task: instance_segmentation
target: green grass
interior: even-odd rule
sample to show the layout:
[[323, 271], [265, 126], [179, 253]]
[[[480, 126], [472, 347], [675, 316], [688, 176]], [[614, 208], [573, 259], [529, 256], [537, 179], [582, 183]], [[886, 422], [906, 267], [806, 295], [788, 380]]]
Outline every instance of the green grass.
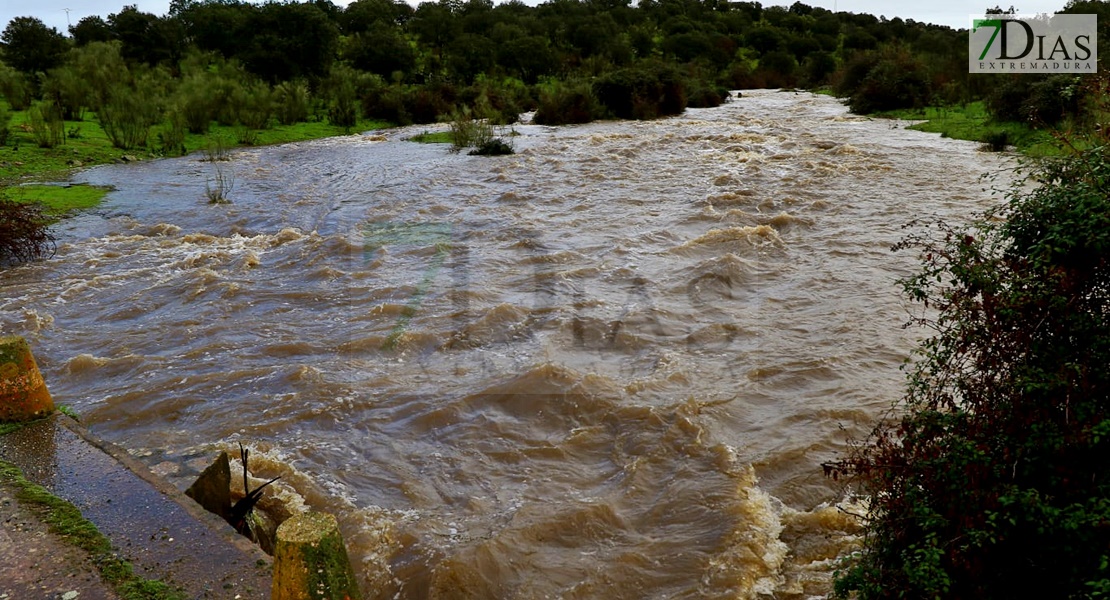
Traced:
[[927, 132], [940, 133], [943, 137], [980, 142], [984, 140], [988, 134], [1003, 131], [1007, 133], [1010, 141], [1021, 152], [1030, 156], [1045, 156], [1056, 155], [1060, 153], [1059, 145], [1049, 132], [1041, 129], [1034, 129], [1022, 123], [1012, 122], [999, 122], [992, 119], [981, 101], [962, 106], [948, 107], [929, 107], [922, 109], [907, 109], [877, 113], [876, 117], [926, 121], [908, 127], [914, 130]]
[[448, 131], [432, 133], [427, 132], [408, 138], [408, 141], [423, 143], [453, 143], [452, 133]]
[[[31, 132], [26, 111], [12, 111], [11, 132], [6, 146], [0, 147], [0, 190], [7, 186], [7, 195], [17, 200], [42, 201], [47, 205], [49, 211], [59, 217], [73, 210], [87, 209], [96, 206], [110, 190], [88, 186], [26, 185], [30, 183], [51, 183], [67, 181], [76, 169], [133, 159], [144, 160], [164, 157], [157, 149], [159, 126], [152, 127], [148, 141], [150, 147], [125, 150], [114, 148], [91, 112], [81, 121], [66, 121], [64, 126], [68, 135], [64, 143], [54, 148], [39, 148]], [[323, 122], [307, 122], [290, 125], [275, 125], [268, 129], [253, 131], [252, 146], [288, 143], [343, 135], [388, 127], [389, 123], [373, 120], [362, 120], [350, 130]], [[226, 149], [244, 146], [236, 141], [241, 137], [238, 128], [213, 123], [208, 134], [187, 134], [184, 141], [186, 154], [202, 151], [212, 146], [214, 139], [219, 138]]]
[[109, 188], [79, 184], [75, 185], [53, 185], [31, 184], [8, 188], [7, 195], [18, 202], [36, 202], [42, 204], [48, 213], [57, 217], [62, 217], [75, 211], [92, 208], [98, 205], [110, 190]]

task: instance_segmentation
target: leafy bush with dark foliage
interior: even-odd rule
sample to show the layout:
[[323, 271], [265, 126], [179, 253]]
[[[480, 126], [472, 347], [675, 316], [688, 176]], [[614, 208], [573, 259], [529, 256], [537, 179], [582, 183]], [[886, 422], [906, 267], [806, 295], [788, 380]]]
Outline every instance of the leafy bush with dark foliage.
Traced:
[[644, 63], [637, 66], [618, 70], [608, 73], [596, 81], [593, 86], [595, 98], [614, 116], [623, 119], [638, 119], [643, 120], [666, 116], [681, 114], [687, 106], [687, 96], [686, 83], [680, 71], [671, 65], [660, 63]]
[[1110, 176], [1110, 149], [1104, 144], [1037, 167], [1031, 174], [1040, 184], [1034, 188], [1012, 187], [1007, 205], [978, 224], [959, 229], [942, 225], [931, 234], [912, 236], [898, 247], [920, 250], [923, 270], [903, 283], [909, 297], [927, 307], [919, 322], [935, 333], [921, 345], [897, 418], [883, 424], [842, 462], [825, 464], [827, 471], [851, 476], [872, 501], [864, 551], [839, 572], [835, 590], [842, 598], [855, 591], [861, 600], [881, 598], [1107, 598], [1110, 594]]
[[593, 120], [601, 110], [589, 84], [581, 81], [572, 81], [568, 82], [553, 82], [540, 91], [538, 105], [533, 120], [536, 124], [553, 125], [588, 123]]
[[1011, 144], [1009, 131], [1005, 130], [994, 130], [984, 134], [980, 141], [987, 150], [994, 152], [1002, 152]]
[[52, 256], [55, 251], [55, 239], [49, 229], [50, 221], [39, 204], [17, 202], [0, 196], [0, 265], [34, 260]]
[[868, 114], [873, 112], [925, 106], [931, 98], [932, 90], [928, 72], [923, 63], [903, 48], [890, 48], [872, 58], [877, 58], [874, 63], [869, 64], [867, 57], [852, 65], [854, 70], [841, 81], [858, 77], [865, 68], [867, 72], [848, 94], [848, 105], [853, 112], [860, 114]]
[[1081, 93], [1079, 80], [1075, 76], [1060, 74], [1046, 77], [1032, 76], [1011, 76], [1002, 80], [986, 98], [986, 106], [994, 118], [1004, 121], [1029, 122], [1038, 125], [1052, 126], [1057, 124], [1067, 117], [1079, 113]]

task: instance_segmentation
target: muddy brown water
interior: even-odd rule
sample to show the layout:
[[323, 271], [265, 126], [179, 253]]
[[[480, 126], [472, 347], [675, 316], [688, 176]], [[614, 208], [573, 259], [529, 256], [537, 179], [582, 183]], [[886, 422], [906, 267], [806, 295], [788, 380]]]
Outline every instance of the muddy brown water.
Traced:
[[125, 447], [182, 485], [220, 449], [253, 446], [258, 476], [284, 476], [272, 497], [288, 506], [304, 504], [338, 514], [366, 588], [379, 598], [800, 598], [824, 595], [837, 556], [851, 549], [856, 536], [840, 486], [824, 479], [818, 464], [842, 451], [846, 435], [862, 435], [903, 389], [902, 365], [922, 332], [904, 329], [909, 309], [895, 281], [915, 268], [913, 255], [889, 251], [913, 218], [961, 221], [999, 201], [978, 176], [1005, 168], [1005, 158], [976, 151], [976, 145], [903, 129], [904, 123], [856, 117], [830, 97], [757, 90], [727, 105], [653, 123], [615, 122], [569, 127], [516, 126], [516, 155], [496, 159], [449, 154], [443, 146], [406, 142], [423, 127], [236, 152], [224, 167], [234, 179], [230, 206], [207, 205], [203, 193], [215, 167], [191, 157], [91, 169], [80, 179], [117, 188], [98, 212], [67, 221], [54, 259], [0, 272], [0, 328], [29, 337], [56, 400], [74, 407], [92, 431]]

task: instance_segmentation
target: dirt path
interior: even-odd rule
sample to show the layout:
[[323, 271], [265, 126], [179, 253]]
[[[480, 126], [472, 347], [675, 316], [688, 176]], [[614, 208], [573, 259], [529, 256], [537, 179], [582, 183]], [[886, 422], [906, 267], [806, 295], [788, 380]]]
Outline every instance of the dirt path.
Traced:
[[9, 484], [0, 480], [0, 600], [115, 600], [119, 598], [101, 579], [98, 571], [88, 554], [50, 531], [48, 525], [42, 521], [42, 508], [20, 502], [16, 497], [17, 490]]

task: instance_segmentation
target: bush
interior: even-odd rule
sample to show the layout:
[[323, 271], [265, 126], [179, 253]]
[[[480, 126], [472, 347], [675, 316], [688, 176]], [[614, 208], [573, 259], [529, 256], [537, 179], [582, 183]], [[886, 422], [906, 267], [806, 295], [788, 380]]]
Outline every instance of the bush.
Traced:
[[462, 90], [459, 95], [459, 101], [469, 105], [474, 105], [480, 102], [489, 106], [489, 116], [496, 124], [507, 124], [517, 122], [520, 114], [534, 107], [534, 102], [528, 89], [520, 80], [509, 78], [497, 81], [488, 78], [480, 77], [476, 84]]
[[907, 108], [918, 108], [926, 105], [932, 97], [931, 82], [925, 66], [915, 57], [900, 49], [892, 49], [883, 53], [849, 97], [848, 104], [853, 113], [862, 114]]
[[1002, 79], [990, 92], [985, 99], [986, 107], [994, 119], [1001, 121], [1007, 121], [1024, 122], [1028, 116], [1023, 106], [1030, 92], [1029, 88], [1032, 81], [1026, 76], [1010, 76]]
[[185, 140], [187, 127], [185, 118], [179, 110], [173, 109], [167, 114], [165, 123], [160, 128], [157, 134], [158, 142], [158, 150], [165, 155], [182, 155], [186, 154]]
[[693, 108], [709, 108], [718, 106], [725, 102], [731, 95], [729, 91], [723, 87], [713, 85], [708, 81], [692, 78], [687, 81], [688, 91], [687, 106]]
[[80, 76], [72, 66], [68, 65], [51, 70], [43, 82], [43, 98], [53, 103], [61, 109], [61, 115], [64, 120], [83, 120], [85, 107], [90, 96], [90, 90], [88, 85]]
[[494, 140], [493, 127], [488, 118], [485, 117], [486, 111], [480, 109], [476, 114], [468, 108], [464, 108], [452, 116], [449, 130], [452, 143], [452, 150], [456, 152], [469, 147], [480, 147]]
[[995, 119], [1005, 121], [1030, 122], [1041, 125], [1055, 125], [1067, 117], [1078, 114], [1081, 94], [1077, 77], [1065, 75], [1057, 75], [1045, 78], [1029, 77], [1009, 77], [993, 89], [986, 99], [987, 108]]
[[216, 108], [208, 82], [203, 76], [195, 75], [188, 78], [179, 88], [177, 94], [177, 105], [189, 133], [196, 134], [204, 134], [208, 132], [212, 121], [216, 118]]
[[408, 118], [414, 123], [424, 124], [438, 122], [442, 116], [449, 115], [454, 108], [457, 96], [455, 87], [447, 83], [441, 83], [437, 82], [423, 86], [403, 95], [403, 101], [407, 108]]
[[11, 126], [12, 112], [2, 103], [0, 103], [0, 146], [6, 146], [11, 133]]
[[482, 144], [470, 152], [469, 155], [492, 156], [509, 155], [514, 154], [514, 149], [512, 145], [501, 138], [495, 138]]
[[251, 130], [262, 130], [270, 127], [270, 120], [274, 111], [274, 97], [270, 86], [263, 82], [259, 81], [237, 89], [234, 95], [234, 104], [237, 124]]
[[32, 88], [24, 74], [0, 61], [0, 93], [8, 102], [12, 110], [21, 111], [29, 108], [33, 100], [33, 93]]
[[832, 75], [832, 89], [838, 97], [847, 98], [853, 96], [863, 83], [871, 71], [879, 63], [879, 56], [873, 52], [858, 52], [846, 61], [841, 68]]
[[284, 125], [290, 125], [307, 120], [310, 113], [311, 101], [308, 87], [302, 82], [284, 82], [274, 87], [274, 101], [278, 122]]
[[680, 114], [685, 110], [687, 104], [686, 83], [680, 72], [674, 66], [658, 63], [649, 63], [611, 72], [598, 79], [593, 86], [595, 95], [600, 103], [615, 117], [623, 119], [649, 119]]
[[0, 264], [9, 264], [16, 262], [29, 261], [52, 256], [55, 250], [55, 239], [49, 229], [50, 219], [46, 217], [43, 209], [39, 204], [17, 202], [0, 194]]
[[362, 98], [362, 103], [363, 114], [368, 118], [384, 120], [399, 125], [407, 125], [414, 122], [406, 104], [406, 92], [399, 86], [383, 86], [375, 87], [368, 91]]
[[97, 109], [97, 118], [102, 128], [114, 147], [126, 150], [142, 147], [147, 144], [150, 128], [161, 120], [160, 99], [149, 81], [138, 81], [134, 87], [120, 87], [111, 92], [108, 101]]
[[549, 82], [542, 87], [537, 109], [533, 119], [534, 123], [552, 125], [586, 123], [594, 120], [601, 110], [589, 84], [581, 81], [572, 81], [568, 82]]
[[39, 148], [52, 148], [64, 144], [65, 138], [64, 122], [62, 118], [62, 110], [55, 104], [48, 102], [36, 102], [27, 112], [32, 134]]
[[1009, 131], [1005, 130], [994, 130], [984, 134], [980, 141], [987, 149], [993, 152], [1000, 152], [1005, 150], [1011, 143]]
[[1013, 186], [1006, 206], [967, 228], [938, 227], [935, 234], [912, 236], [898, 247], [919, 249], [924, 266], [903, 284], [908, 296], [929, 308], [918, 321], [932, 330], [910, 372], [907, 391], [898, 407], [900, 416], [880, 425], [867, 443], [856, 447], [845, 461], [825, 465], [834, 474], [848, 473], [872, 499], [864, 551], [837, 575], [836, 592], [842, 598], [855, 591], [861, 600], [880, 598], [1103, 598], [1110, 590], [1110, 380], [1110, 157], [1104, 145], [1039, 167], [1031, 173], [1036, 187]]
[[353, 84], [348, 82], [336, 89], [328, 113], [329, 122], [333, 125], [341, 127], [348, 131], [356, 125], [358, 117], [355, 88]]

